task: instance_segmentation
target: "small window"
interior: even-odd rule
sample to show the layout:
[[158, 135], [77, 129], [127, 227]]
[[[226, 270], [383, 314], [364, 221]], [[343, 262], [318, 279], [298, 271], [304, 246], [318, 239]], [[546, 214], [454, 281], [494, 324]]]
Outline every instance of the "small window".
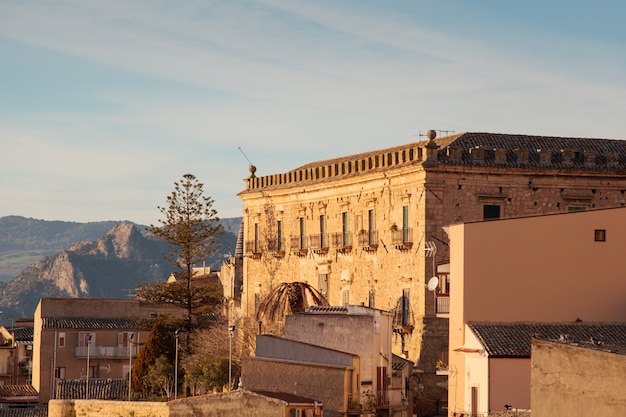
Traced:
[[66, 379], [66, 368], [64, 367], [58, 367], [56, 368], [55, 369], [55, 378], [60, 379]]
[[484, 205], [483, 210], [483, 219], [485, 220], [500, 219], [500, 206], [498, 205]]
[[605, 242], [606, 240], [606, 230], [604, 229], [596, 229], [594, 233], [594, 240], [597, 242]]
[[278, 251], [282, 252], [284, 251], [283, 234], [283, 225], [282, 220], [278, 220], [277, 223], [277, 247]]
[[322, 295], [326, 298], [328, 299], [328, 274], [319, 274], [318, 277], [319, 290]]
[[300, 245], [299, 249], [306, 249], [305, 228], [305, 218], [300, 216], [299, 221], [300, 241]]
[[349, 296], [349, 289], [348, 291], [347, 289], [342, 291], [342, 306], [348, 306], [350, 297]]
[[62, 348], [65, 347], [66, 341], [66, 337], [65, 332], [60, 332], [58, 335], [58, 347]]

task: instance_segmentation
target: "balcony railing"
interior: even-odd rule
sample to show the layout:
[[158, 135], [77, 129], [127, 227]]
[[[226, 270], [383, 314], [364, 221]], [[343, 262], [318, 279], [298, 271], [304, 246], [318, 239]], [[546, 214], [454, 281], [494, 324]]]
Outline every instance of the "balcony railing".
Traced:
[[331, 234], [331, 243], [333, 247], [337, 249], [337, 251], [342, 252], [347, 252], [351, 251], [352, 247], [352, 243], [351, 234], [348, 232], [340, 232]]
[[313, 251], [318, 253], [323, 252], [327, 252], [329, 247], [328, 242], [328, 236], [325, 232], [321, 234], [315, 234], [309, 235], [309, 246]]
[[439, 314], [449, 314], [450, 312], [450, 297], [447, 295], [440, 295], [436, 296], [436, 313]]
[[[128, 346], [90, 346], [89, 351], [89, 356], [92, 358], [128, 358], [132, 354], [133, 358], [137, 353], [137, 346], [134, 345], [129, 348]], [[86, 358], [87, 356], [88, 346], [76, 346], [75, 351], [75, 356], [78, 358]]]
[[260, 245], [258, 241], [250, 240], [252, 241], [246, 241], [245, 244], [245, 255], [251, 257], [256, 258], [260, 258], [261, 254], [261, 252]]
[[378, 232], [375, 230], [361, 230], [358, 235], [358, 242], [361, 247], [367, 250], [375, 250], [378, 246]]
[[391, 236], [392, 244], [396, 246], [396, 248], [401, 249], [408, 249], [412, 247], [413, 241], [413, 237], [412, 228], [404, 228], [400, 229], [391, 230]]
[[292, 253], [299, 256], [303, 256], [307, 254], [307, 249], [305, 240], [303, 235], [290, 235], [290, 249]]

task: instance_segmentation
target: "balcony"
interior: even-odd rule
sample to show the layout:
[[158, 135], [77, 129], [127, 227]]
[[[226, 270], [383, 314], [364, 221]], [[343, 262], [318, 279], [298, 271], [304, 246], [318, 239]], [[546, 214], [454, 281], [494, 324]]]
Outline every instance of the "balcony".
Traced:
[[331, 236], [331, 242], [333, 247], [336, 248], [337, 252], [343, 253], [347, 253], [351, 252], [352, 248], [352, 242], [351, 235], [347, 232], [342, 232], [338, 233], [333, 233]]
[[284, 248], [282, 239], [279, 239], [275, 238], [273, 239], [268, 239], [267, 242], [268, 251], [274, 253], [274, 256], [278, 258], [283, 258], [285, 255], [285, 250]]
[[304, 236], [300, 235], [290, 235], [290, 243], [291, 251], [294, 255], [298, 256], [303, 257], [307, 255], [308, 251], [306, 247]]
[[404, 228], [400, 229], [391, 229], [391, 240], [396, 249], [401, 250], [409, 250], [412, 248], [413, 244], [412, 228]]
[[361, 230], [358, 234], [358, 243], [361, 248], [366, 251], [371, 252], [376, 251], [378, 247], [378, 231], [371, 229], [373, 230]]
[[[132, 354], [133, 358], [137, 353], [137, 346], [134, 345], [129, 348], [128, 346], [89, 346], [89, 354], [90, 358], [128, 358]], [[76, 358], [87, 358], [88, 346], [75, 346], [75, 354]]]
[[250, 241], [246, 241], [245, 244], [245, 255], [254, 259], [260, 259], [261, 257], [261, 251], [260, 246], [258, 241], [254, 240]]
[[328, 243], [328, 236], [325, 232], [321, 234], [315, 234], [309, 235], [309, 246], [314, 253], [320, 254], [324, 254], [328, 253], [329, 248]]
[[436, 298], [436, 314], [448, 315], [450, 312], [450, 299], [449, 295], [437, 295]]

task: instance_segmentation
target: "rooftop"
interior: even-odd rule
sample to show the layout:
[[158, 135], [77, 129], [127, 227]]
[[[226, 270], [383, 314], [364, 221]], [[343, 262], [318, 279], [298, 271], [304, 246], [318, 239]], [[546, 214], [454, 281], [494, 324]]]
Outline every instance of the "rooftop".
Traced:
[[317, 183], [334, 179], [354, 177], [366, 172], [382, 172], [407, 166], [420, 165], [430, 168], [443, 165], [456, 166], [478, 166], [498, 168], [528, 168], [547, 169], [624, 172], [626, 165], [626, 141], [613, 139], [556, 137], [552, 136], [539, 136], [477, 132], [466, 132], [434, 139], [435, 153], [430, 157], [429, 141], [423, 141], [352, 155], [309, 163], [286, 173], [255, 177], [254, 172], [257, 168], [251, 167], [251, 175], [247, 180], [246, 190], [288, 187], [296, 184]]
[[139, 325], [137, 320], [124, 318], [91, 318], [85, 317], [83, 318], [44, 318], [42, 328], [46, 330], [61, 329], [75, 329], [98, 330], [123, 330], [136, 329]]
[[530, 358], [531, 348], [533, 338], [556, 341], [618, 353], [626, 353], [626, 323], [587, 323], [583, 322], [569, 323], [503, 323], [481, 322], [471, 322], [467, 324], [481, 342], [489, 356], [495, 358]]

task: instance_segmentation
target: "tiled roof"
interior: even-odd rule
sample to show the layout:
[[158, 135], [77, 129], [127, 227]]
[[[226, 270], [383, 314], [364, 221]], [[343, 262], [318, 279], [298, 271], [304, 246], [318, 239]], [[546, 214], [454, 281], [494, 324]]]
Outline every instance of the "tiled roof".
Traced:
[[401, 370], [405, 368], [406, 365], [413, 364], [413, 362], [409, 360], [408, 360], [397, 355], [393, 354], [392, 357], [392, 369], [395, 370]]
[[347, 314], [348, 312], [348, 307], [346, 306], [311, 306], [307, 311], [307, 313], [332, 313]]
[[[626, 141], [622, 140], [589, 138], [575, 138], [513, 134], [484, 133], [469, 132], [434, 140], [440, 147], [438, 153], [438, 163], [450, 165], [516, 166], [565, 168], [602, 170], [623, 168], [626, 164]], [[472, 154], [477, 148], [485, 151], [484, 158], [475, 158]], [[460, 158], [453, 157], [449, 147], [459, 148], [461, 152]], [[495, 150], [504, 150], [502, 161], [496, 162]], [[564, 155], [567, 150], [573, 151], [571, 163], [567, 163]], [[528, 152], [527, 159], [521, 159], [518, 150], [524, 150]], [[616, 157], [615, 164], [608, 164], [612, 154]], [[545, 160], [541, 163], [541, 153], [548, 155]]]
[[585, 346], [618, 352], [626, 348], [626, 323], [503, 323], [481, 322], [471, 322], [467, 324], [483, 345], [489, 357], [502, 358], [506, 357], [513, 358], [530, 358], [532, 339], [534, 338], [580, 344]]
[[290, 404], [310, 404], [312, 405], [320, 402], [310, 398], [301, 396], [284, 392], [276, 391], [271, 391], [253, 390], [252, 392], [268, 397], [278, 399], [286, 402]]
[[13, 328], [8, 328], [7, 330], [12, 333], [13, 333], [15, 338], [15, 342], [19, 344], [32, 344], [33, 340], [33, 327], [15, 327]]
[[32, 344], [33, 342], [33, 327], [23, 326], [17, 327], [3, 327], [4, 329], [3, 331], [5, 335], [7, 334], [13, 335], [10, 337], [15, 339], [15, 343], [23, 345]]
[[37, 397], [38, 393], [36, 389], [31, 385], [0, 385], [0, 398], [15, 397]]
[[134, 329], [138, 327], [138, 323], [135, 319], [121, 318], [89, 318], [43, 318], [43, 329], [49, 330], [54, 329], [75, 329], [98, 330], [121, 330]]

